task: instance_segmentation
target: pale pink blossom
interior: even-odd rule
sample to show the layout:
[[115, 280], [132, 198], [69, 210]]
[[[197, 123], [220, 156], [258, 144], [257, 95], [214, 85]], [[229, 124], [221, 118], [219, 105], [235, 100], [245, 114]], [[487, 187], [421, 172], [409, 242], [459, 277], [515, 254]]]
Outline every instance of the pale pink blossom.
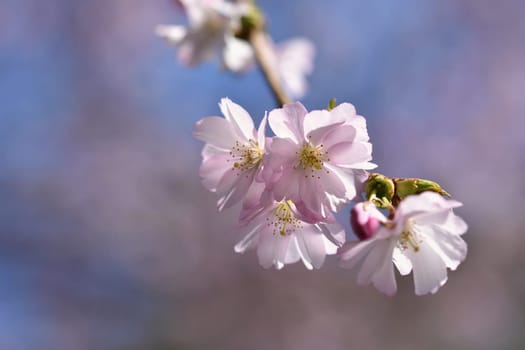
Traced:
[[224, 118], [214, 116], [201, 119], [196, 124], [193, 133], [194, 137], [206, 143], [202, 151], [202, 164], [200, 170], [200, 175], [203, 179], [203, 185], [212, 192], [219, 194], [218, 209], [228, 208], [243, 199], [261, 168], [266, 142], [264, 132], [265, 132], [266, 118], [263, 119], [258, 130], [255, 129], [252, 119], [246, 110], [239, 105], [224, 97], [219, 105]]
[[179, 0], [188, 18], [188, 26], [176, 25], [159, 25], [156, 29], [157, 34], [164, 38], [177, 47], [179, 60], [185, 65], [194, 66], [205, 60], [213, 59], [217, 56], [221, 57], [222, 64], [227, 69], [234, 72], [239, 72], [245, 70], [253, 64], [253, 51], [247, 42], [235, 37], [235, 31], [240, 28], [240, 19], [249, 9], [246, 3], [235, 3], [223, 0]]
[[268, 163], [263, 175], [268, 187], [273, 191], [276, 200], [287, 198], [291, 199], [302, 214], [311, 222], [331, 220], [331, 210], [335, 211], [358, 195], [358, 189], [369, 175], [366, 170], [376, 168], [375, 164], [370, 163], [372, 146], [369, 142], [365, 119], [357, 114], [352, 104], [344, 103], [330, 111], [322, 110], [309, 112], [299, 102], [286, 105], [282, 108], [271, 111], [268, 117], [269, 123], [276, 136], [272, 141]]
[[248, 210], [252, 214], [245, 216], [239, 229], [245, 236], [240, 242], [236, 244], [234, 250], [239, 254], [251, 249], [256, 249], [260, 265], [265, 268], [275, 267], [280, 270], [284, 265], [297, 262], [301, 260], [307, 269], [319, 269], [322, 265], [326, 256], [335, 254], [344, 241], [344, 230], [338, 223], [331, 224], [319, 223], [313, 224], [302, 221], [296, 210], [295, 204], [290, 200], [277, 201], [271, 200], [256, 210]]
[[447, 268], [455, 270], [465, 258], [467, 251], [467, 245], [461, 237], [467, 230], [467, 225], [462, 219], [454, 214], [452, 209], [461, 206], [460, 202], [446, 199], [434, 192], [423, 192], [422, 194], [409, 196], [401, 202], [392, 221], [382, 217], [382, 223], [370, 239], [356, 242], [349, 242], [340, 250], [341, 266], [349, 269], [359, 265], [358, 284], [365, 285], [371, 283], [379, 290], [388, 295], [394, 295], [397, 289], [393, 266], [395, 265], [401, 275], [406, 275], [413, 271], [415, 294], [420, 295], [434, 293], [447, 282]]

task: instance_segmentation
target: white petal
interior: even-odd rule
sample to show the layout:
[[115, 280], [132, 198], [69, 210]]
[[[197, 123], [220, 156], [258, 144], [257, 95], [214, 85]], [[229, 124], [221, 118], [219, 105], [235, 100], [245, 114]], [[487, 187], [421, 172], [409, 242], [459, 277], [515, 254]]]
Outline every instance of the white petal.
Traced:
[[259, 145], [260, 148], [264, 150], [265, 149], [266, 139], [266, 135], [265, 137], [266, 131], [267, 119], [267, 115], [265, 115], [261, 121], [261, 122], [257, 131], [257, 141]]
[[314, 229], [313, 225], [309, 225], [303, 228], [301, 232], [297, 234], [299, 245], [303, 253], [302, 255], [306, 257], [316, 269], [320, 268], [324, 262], [326, 254], [324, 239], [323, 241], [324, 235]]
[[[311, 136], [313, 140], [314, 136], [313, 133], [318, 129], [326, 128], [323, 133], [323, 136], [332, 129], [325, 127], [339, 125], [344, 122], [334, 117], [329, 111], [325, 110], [313, 110], [306, 115], [304, 119], [304, 136]], [[318, 145], [320, 139], [319, 135], [314, 135], [318, 137], [314, 142]]]
[[363, 241], [356, 241], [346, 242], [343, 247], [339, 249], [338, 254], [340, 258], [340, 265], [341, 267], [350, 269], [355, 267], [359, 263], [363, 260], [364, 257], [368, 254], [370, 250], [374, 248], [378, 242], [378, 240], [374, 239]]
[[[297, 236], [296, 238], [295, 235], [291, 238], [286, 252], [284, 264], [289, 264], [294, 263], [302, 259], [300, 251], [300, 250], [298, 246]], [[312, 266], [305, 263], [305, 267], [310, 270], [312, 269]]]
[[255, 140], [255, 130], [252, 118], [244, 108], [227, 98], [223, 98], [219, 104], [221, 111], [227, 120], [231, 122], [233, 128], [238, 134], [238, 135], [243, 137], [244, 141]]
[[244, 172], [238, 175], [233, 171], [227, 171], [217, 186], [217, 192], [225, 193], [218, 201], [217, 205], [219, 211], [232, 206], [244, 198], [255, 176], [255, 170], [253, 169]]
[[322, 223], [316, 224], [316, 227], [322, 232], [326, 239], [325, 242], [325, 249], [328, 255], [337, 253], [338, 248], [344, 244], [346, 237], [345, 231], [342, 225], [336, 221], [336, 222], [328, 224]]
[[348, 169], [342, 168], [326, 163], [324, 165], [326, 169], [327, 169], [336, 176], [337, 176], [339, 180], [343, 183], [345, 190], [345, 196], [347, 200], [352, 200], [357, 194], [356, 180], [354, 172], [352, 169]]
[[215, 146], [229, 151], [233, 146], [236, 140], [235, 140], [231, 124], [223, 118], [217, 117], [206, 117], [196, 122], [193, 132], [193, 136], [199, 140], [209, 143]]
[[418, 230], [425, 236], [424, 239], [425, 243], [429, 244], [440, 256], [448, 268], [455, 270], [460, 263], [465, 259], [467, 252], [467, 244], [460, 236], [446, 231], [442, 227], [433, 225], [429, 227], [418, 227]]
[[296, 161], [297, 157], [296, 153], [298, 149], [297, 145], [289, 139], [281, 138], [275, 138], [272, 142], [270, 148], [271, 149], [270, 156], [272, 167], [276, 168], [284, 165], [293, 166]]
[[393, 255], [393, 262], [396, 267], [400, 273], [400, 274], [404, 276], [409, 274], [412, 270], [412, 264], [410, 260], [403, 254], [399, 248], [395, 247], [394, 246]]
[[[344, 125], [341, 121], [322, 128], [318, 128], [309, 133], [308, 136], [312, 141], [315, 145], [323, 144], [324, 149], [328, 151], [334, 145], [343, 142], [354, 142], [355, 134], [355, 128], [349, 125]], [[323, 131], [322, 133], [319, 131]]]
[[211, 155], [205, 155], [210, 151], [207, 151], [214, 148], [208, 144], [203, 147], [203, 161], [199, 170], [199, 174], [202, 178], [203, 183], [204, 187], [213, 192], [217, 191], [219, 184], [225, 173], [231, 170], [231, 164], [227, 162], [230, 158], [230, 154], [224, 152]]
[[155, 30], [156, 34], [164, 38], [173, 44], [177, 45], [186, 37], [187, 31], [184, 26], [172, 25], [158, 25]]
[[443, 227], [446, 227], [447, 231], [453, 234], [461, 235], [465, 233], [467, 231], [468, 227], [468, 226], [464, 220], [460, 217], [456, 215], [451, 211], [448, 216], [447, 220], [443, 225]]
[[253, 51], [251, 47], [248, 43], [244, 41], [230, 36], [226, 36], [225, 41], [225, 46], [223, 50], [223, 64], [225, 68], [233, 72], [241, 72], [245, 71], [249, 68], [254, 64], [254, 58]]
[[438, 253], [433, 250], [429, 245], [424, 242], [420, 245], [420, 250], [416, 252], [409, 248], [404, 251], [404, 253], [411, 261], [413, 268], [415, 291], [416, 295], [424, 295], [430, 293], [435, 293], [440, 287], [446, 283], [447, 279], [447, 272], [445, 263], [441, 258]]
[[320, 182], [316, 179], [308, 178], [304, 178], [305, 175], [299, 175], [299, 191], [300, 201], [303, 202], [306, 208], [307, 209], [312, 212], [321, 215], [324, 219], [327, 215], [327, 211], [323, 208], [325, 200], [324, 191], [322, 190]]
[[388, 248], [386, 248], [387, 253], [383, 257], [383, 261], [380, 267], [377, 272], [373, 275], [372, 280], [373, 285], [380, 291], [387, 295], [391, 296], [395, 294], [397, 290], [397, 286], [395, 278], [395, 274], [393, 269], [392, 256], [391, 252], [393, 248], [394, 250], [395, 241], [391, 240], [390, 239]]
[[416, 214], [420, 214], [426, 212], [432, 212], [441, 211], [445, 209], [451, 209], [463, 205], [459, 202], [445, 199], [439, 194], [431, 191], [427, 191], [417, 195], [413, 195], [409, 196], [402, 201], [398, 209], [398, 215], [408, 215], [412, 216]]
[[256, 238], [261, 226], [261, 224], [257, 225], [256, 225], [250, 229], [248, 233], [244, 236], [242, 240], [237, 243], [234, 247], [234, 251], [237, 253], [244, 253], [245, 251], [255, 247], [255, 246], [257, 242]]
[[285, 173], [284, 173], [274, 185], [273, 189], [275, 198], [276, 200], [280, 200], [285, 197], [292, 200], [294, 202], [300, 202], [300, 191], [299, 187], [300, 181], [300, 177], [298, 173], [294, 171], [290, 171]]
[[334, 120], [336, 120], [348, 122], [352, 121], [356, 116], [356, 110], [354, 106], [352, 104], [348, 103], [341, 103], [331, 110], [331, 114], [333, 115]]
[[302, 104], [297, 102], [284, 105], [283, 108], [275, 109], [270, 112], [268, 117], [270, 126], [275, 135], [280, 138], [290, 138], [294, 143], [298, 144], [304, 141], [303, 123], [305, 116], [308, 112]]
[[390, 239], [383, 239], [381, 240], [377, 240], [373, 250], [372, 248], [366, 257], [362, 264], [361, 269], [358, 274], [358, 284], [363, 285], [369, 284], [372, 280], [376, 272], [380, 271], [384, 266], [385, 259], [388, 258], [391, 263], [393, 252], [393, 247]]
[[345, 142], [341, 142], [334, 145], [329, 149], [328, 148], [328, 152], [330, 159], [330, 163], [338, 166], [345, 167], [354, 168], [353, 164], [366, 163], [372, 159], [372, 145], [369, 143], [360, 142], [362, 143]]
[[305, 94], [307, 87], [306, 75], [310, 74], [313, 69], [313, 61], [315, 53], [315, 47], [308, 39], [292, 39], [278, 45], [276, 49], [275, 48], [279, 74], [283, 83], [284, 88], [292, 97], [299, 98]]
[[275, 248], [278, 241], [277, 240], [282, 237], [278, 237], [267, 230], [263, 230], [259, 235], [257, 250], [257, 253], [260, 265], [264, 268], [270, 268], [274, 263], [274, 259], [276, 251]]
[[177, 57], [182, 64], [189, 66], [194, 66], [205, 60], [211, 59], [216, 55], [216, 51], [220, 49], [223, 45], [222, 36], [212, 35], [206, 32], [189, 30], [183, 40], [177, 45], [178, 52], [177, 53]]

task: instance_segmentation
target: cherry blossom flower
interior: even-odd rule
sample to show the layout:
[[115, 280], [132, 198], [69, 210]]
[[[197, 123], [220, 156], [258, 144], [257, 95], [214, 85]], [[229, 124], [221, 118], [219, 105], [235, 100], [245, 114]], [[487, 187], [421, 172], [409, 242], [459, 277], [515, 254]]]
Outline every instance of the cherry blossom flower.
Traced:
[[325, 256], [335, 254], [344, 241], [344, 230], [338, 223], [329, 224], [321, 223], [313, 224], [302, 221], [298, 215], [295, 204], [290, 200], [284, 199], [280, 201], [271, 201], [255, 210], [251, 210], [251, 215], [245, 216], [239, 228], [246, 236], [234, 246], [237, 253], [243, 253], [248, 250], [256, 248], [260, 265], [265, 268], [269, 268], [273, 266], [278, 269], [282, 269], [284, 265], [294, 263], [301, 260], [307, 269], [320, 268], [325, 260]]
[[348, 242], [339, 252], [342, 267], [351, 268], [357, 265], [361, 266], [358, 276], [358, 284], [365, 285], [371, 283], [379, 290], [388, 295], [394, 295], [397, 289], [393, 266], [395, 265], [401, 275], [406, 275], [413, 271], [415, 288], [415, 294], [420, 295], [434, 293], [447, 282], [447, 268], [455, 270], [464, 259], [467, 252], [467, 246], [461, 235], [467, 231], [467, 224], [459, 217], [454, 214], [452, 209], [461, 206], [460, 202], [446, 199], [434, 192], [423, 192], [422, 194], [409, 196], [401, 202], [392, 220], [388, 220], [383, 216], [381, 225], [372, 237], [366, 240], [358, 242]]
[[255, 129], [252, 119], [246, 110], [237, 104], [224, 97], [219, 105], [224, 118], [214, 116], [201, 119], [196, 124], [193, 133], [194, 137], [206, 143], [202, 151], [203, 160], [200, 170], [200, 175], [203, 179], [203, 185], [212, 192], [216, 192], [220, 197], [218, 201], [218, 209], [221, 210], [237, 203], [245, 196], [261, 168], [263, 156], [265, 152], [265, 136], [266, 116], [262, 121], [258, 130]]
[[235, 31], [240, 27], [240, 18], [248, 9], [247, 4], [230, 2], [223, 0], [179, 0], [188, 18], [188, 27], [180, 25], [159, 25], [156, 30], [157, 34], [176, 46], [178, 50], [178, 58], [184, 65], [193, 66], [205, 60], [213, 59], [217, 55], [221, 56], [222, 63], [225, 68], [234, 72], [245, 71], [253, 62], [253, 51], [248, 43], [234, 36]]
[[344, 204], [353, 199], [358, 192], [358, 188], [368, 177], [366, 170], [376, 168], [375, 164], [370, 163], [372, 149], [367, 132], [365, 119], [361, 116], [356, 115], [355, 109], [351, 104], [343, 103], [330, 111], [322, 110], [309, 112], [299, 102], [286, 105], [282, 108], [271, 111], [268, 117], [269, 123], [276, 136], [273, 140], [270, 149], [268, 164], [264, 171], [263, 177], [274, 194], [276, 200], [287, 198], [293, 201], [306, 220], [311, 222], [331, 220], [331, 211], [336, 211]]

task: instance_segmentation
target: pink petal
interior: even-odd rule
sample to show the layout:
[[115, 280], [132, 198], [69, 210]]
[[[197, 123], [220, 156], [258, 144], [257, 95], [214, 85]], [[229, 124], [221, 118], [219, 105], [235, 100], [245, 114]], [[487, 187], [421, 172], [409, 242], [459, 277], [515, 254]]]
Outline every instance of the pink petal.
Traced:
[[199, 172], [199, 174], [203, 179], [203, 184], [208, 190], [212, 191], [216, 191], [222, 178], [226, 172], [231, 170], [231, 164], [227, 162], [230, 158], [229, 154], [222, 153], [224, 154], [218, 154], [208, 158], [202, 162]]
[[330, 163], [339, 166], [347, 167], [351, 167], [355, 164], [367, 162], [371, 160], [372, 146], [368, 143], [362, 143], [342, 142], [334, 145], [328, 149], [328, 153], [330, 158]]
[[229, 151], [232, 147], [236, 140], [235, 139], [233, 131], [229, 122], [223, 118], [217, 117], [206, 117], [196, 122], [193, 132], [193, 136], [198, 139], [207, 143], [209, 143], [215, 146]]
[[250, 140], [251, 139], [255, 140], [255, 131], [253, 121], [249, 114], [244, 108], [227, 98], [223, 98], [219, 104], [221, 111], [225, 117], [228, 121], [232, 122], [232, 126], [235, 131], [238, 135], [243, 137], [244, 141]]
[[288, 138], [297, 144], [302, 143], [304, 140], [303, 123], [305, 115], [308, 113], [304, 106], [298, 102], [283, 105], [283, 108], [275, 109], [270, 112], [268, 117], [270, 126], [275, 135], [280, 138]]

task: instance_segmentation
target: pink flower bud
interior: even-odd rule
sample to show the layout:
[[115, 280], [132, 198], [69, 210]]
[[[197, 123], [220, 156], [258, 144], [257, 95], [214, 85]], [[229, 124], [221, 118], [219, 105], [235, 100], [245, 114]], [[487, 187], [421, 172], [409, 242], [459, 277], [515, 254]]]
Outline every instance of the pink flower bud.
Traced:
[[380, 219], [382, 215], [372, 203], [368, 202], [363, 202], [357, 204], [352, 208], [350, 218], [350, 222], [354, 232], [360, 240], [366, 240], [372, 237], [377, 231], [380, 225]]

